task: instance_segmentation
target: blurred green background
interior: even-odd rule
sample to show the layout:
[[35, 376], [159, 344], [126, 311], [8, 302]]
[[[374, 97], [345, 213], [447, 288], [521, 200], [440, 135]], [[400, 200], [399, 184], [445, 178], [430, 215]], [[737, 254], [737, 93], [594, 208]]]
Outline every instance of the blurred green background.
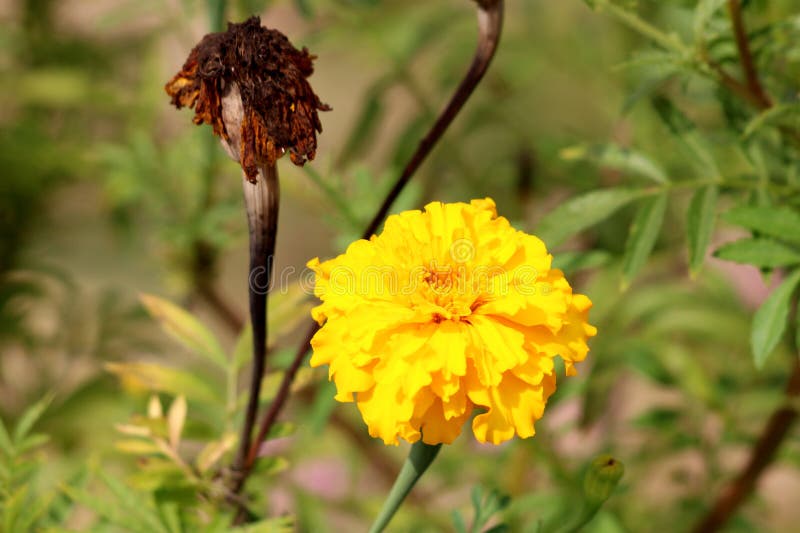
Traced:
[[[677, 181], [647, 264], [632, 270], [625, 255], [634, 206], [612, 209], [554, 254], [577, 288], [596, 302], [591, 321], [601, 329], [577, 378], [562, 381], [535, 438], [495, 448], [477, 445], [467, 433], [445, 451], [394, 524], [396, 531], [452, 531], [451, 509], [469, 516], [471, 487], [496, 488], [513, 498], [503, 517], [513, 531], [535, 531], [536, 522], [569, 515], [585, 464], [597, 453], [610, 452], [627, 466], [620, 488], [587, 531], [687, 531], [746, 458], [749, 446], [781, 399], [794, 347], [788, 336], [761, 371], [754, 368], [749, 341], [751, 316], [781, 275], [712, 258], [692, 277], [687, 266], [685, 210], [708, 168], [698, 170], [686, 148], [710, 157], [722, 183], [717, 213], [741, 202], [798, 208], [798, 154], [779, 138], [787, 127], [799, 130], [797, 108], [800, 71], [800, 7], [795, 0], [744, 2], [757, 59], [772, 95], [795, 113], [762, 117], [716, 83], [699, 61], [659, 49], [625, 24], [576, 0], [509, 0], [503, 39], [490, 72], [393, 210], [421, 207], [427, 200], [460, 201], [490, 195], [516, 227], [536, 233], [544, 216], [567, 199], [598, 189], [646, 184], [648, 175]], [[142, 464], [119, 449], [117, 425], [147, 410], [149, 387], [107, 364], [149, 361], [213, 376], [210, 366], [164, 334], [139, 302], [140, 293], [156, 294], [188, 309], [219, 338], [224, 351], [234, 350], [247, 314], [247, 237], [238, 166], [224, 156], [209, 128], [192, 126], [189, 112], [172, 109], [162, 87], [213, 23], [213, 3], [197, 0], [2, 0], [0, 6], [0, 415], [7, 428], [16, 426], [26, 408], [49, 394], [53, 399], [35, 427], [50, 440], [35, 448], [31, 492], [80, 503], [49, 511], [30, 530], [127, 530], [104, 522], [98, 512], [62, 488], [74, 482], [86, 495], [105, 493], [92, 473], [105, 472], [146, 493], [147, 485], [132, 481]], [[475, 10], [468, 0], [230, 0], [224, 18], [239, 21], [254, 13], [318, 56], [311, 83], [332, 112], [324, 113], [318, 158], [304, 169], [280, 161], [282, 197], [275, 273], [286, 278], [287, 293], [272, 298], [276, 316], [271, 332], [278, 365], [287, 363], [311, 303], [302, 293], [306, 260], [336, 254], [360, 232], [468, 66], [475, 42]], [[370, 440], [353, 404], [332, 406], [324, 372], [309, 372], [286, 416], [294, 422], [293, 434], [270, 443], [285, 462], [264, 473], [251, 486], [259, 515], [296, 515], [298, 531], [358, 531], [366, 528], [405, 453]], [[737, 77], [741, 76], [723, 2], [641, 0], [619, 3], [656, 27], [708, 55]], [[800, 441], [793, 431], [751, 500], [728, 526], [730, 531], [791, 531], [800, 519]], [[721, 221], [711, 239], [712, 248], [747, 233]], [[659, 103], [665, 101], [693, 124], [676, 134]], [[758, 129], [745, 147], [739, 140], [747, 124]], [[174, 394], [153, 386], [168, 406]]]

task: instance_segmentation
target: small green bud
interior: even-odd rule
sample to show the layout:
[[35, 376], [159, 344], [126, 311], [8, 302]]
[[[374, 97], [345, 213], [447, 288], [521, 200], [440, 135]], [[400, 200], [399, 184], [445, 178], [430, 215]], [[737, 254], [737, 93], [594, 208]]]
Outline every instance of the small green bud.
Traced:
[[610, 455], [605, 454], [597, 457], [593, 460], [584, 478], [584, 492], [588, 503], [598, 505], [602, 503], [610, 497], [624, 473], [624, 465]]

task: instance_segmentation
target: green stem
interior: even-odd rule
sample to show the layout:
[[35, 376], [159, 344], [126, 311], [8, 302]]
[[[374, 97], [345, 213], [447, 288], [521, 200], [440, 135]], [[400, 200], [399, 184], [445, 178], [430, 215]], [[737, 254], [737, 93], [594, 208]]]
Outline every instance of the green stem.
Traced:
[[378, 516], [370, 529], [368, 533], [379, 533], [384, 530], [416, 483], [436, 457], [442, 444], [432, 445], [425, 444], [420, 440], [412, 445], [409, 455], [402, 468]]
[[585, 504], [578, 518], [575, 523], [565, 529], [562, 533], [578, 533], [593, 519], [602, 506], [601, 504], [595, 504], [593, 505]]
[[664, 33], [664, 32], [639, 17], [635, 14], [606, 0], [595, 2], [598, 8], [606, 10], [613, 16], [633, 30], [647, 38], [663, 48], [684, 55], [689, 55], [690, 52], [688, 48], [677, 36]]

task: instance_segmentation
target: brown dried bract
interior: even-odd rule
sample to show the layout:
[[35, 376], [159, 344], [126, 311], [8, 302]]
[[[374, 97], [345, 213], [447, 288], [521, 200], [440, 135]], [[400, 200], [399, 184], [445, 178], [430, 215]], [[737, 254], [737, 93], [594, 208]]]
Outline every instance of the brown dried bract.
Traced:
[[215, 134], [227, 141], [229, 137], [222, 111], [222, 99], [233, 84], [237, 85], [241, 96], [243, 112], [241, 126], [228, 123], [227, 127], [241, 127], [241, 138], [239, 160], [248, 179], [255, 184], [259, 165], [274, 164], [287, 150], [294, 164], [301, 165], [314, 158], [316, 150], [316, 133], [323, 131], [317, 112], [331, 109], [319, 100], [306, 79], [313, 73], [313, 58], [305, 47], [298, 51], [281, 32], [260, 26], [260, 17], [252, 17], [245, 22], [238, 24], [229, 23], [227, 32], [207, 34], [192, 51], [182, 68], [166, 85], [165, 89], [176, 108], [193, 107], [195, 111], [194, 124], [211, 124]]

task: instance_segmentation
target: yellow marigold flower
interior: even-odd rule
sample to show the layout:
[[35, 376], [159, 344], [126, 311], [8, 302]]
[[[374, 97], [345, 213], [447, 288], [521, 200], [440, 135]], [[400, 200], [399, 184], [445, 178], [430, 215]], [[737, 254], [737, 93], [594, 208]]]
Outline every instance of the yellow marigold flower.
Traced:
[[588, 340], [597, 330], [586, 322], [591, 302], [585, 295], [574, 294], [562, 272], [551, 268], [551, 259], [542, 240], [514, 229], [505, 218], [497, 216], [494, 201], [488, 198], [465, 203], [431, 203], [422, 211], [407, 211], [387, 218], [382, 234], [352, 243], [344, 254], [325, 263], [313, 258], [307, 265], [316, 272], [315, 293], [323, 302], [311, 312], [322, 327], [313, 338], [311, 366], [329, 365], [329, 377], [336, 383], [338, 402], [356, 402], [371, 435], [396, 445], [399, 438], [431, 444], [452, 443], [476, 408], [483, 411], [471, 423], [477, 441], [499, 444], [517, 435], [522, 438], [534, 436], [534, 422], [542, 417], [547, 399], [555, 390], [554, 356], [563, 358], [569, 375], [576, 373], [573, 364], [586, 358]]

